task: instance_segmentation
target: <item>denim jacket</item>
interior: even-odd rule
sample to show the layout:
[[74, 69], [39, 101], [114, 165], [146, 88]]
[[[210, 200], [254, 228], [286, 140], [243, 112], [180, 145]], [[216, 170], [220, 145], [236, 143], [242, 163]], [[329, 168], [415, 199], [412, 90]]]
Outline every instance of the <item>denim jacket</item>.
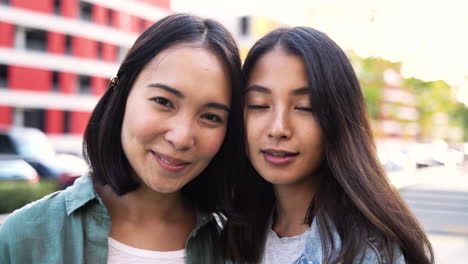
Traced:
[[[63, 191], [57, 192], [24, 207], [12, 213], [0, 227], [0, 264], [21, 263], [42, 263], [46, 264], [57, 263], [77, 264], [84, 263], [103, 264], [107, 263], [108, 247], [108, 237], [111, 225], [110, 218], [106, 208], [97, 194], [94, 190], [92, 181], [90, 176], [86, 175], [78, 178], [74, 185]], [[186, 242], [186, 263], [191, 264], [205, 263], [210, 264], [224, 263], [222, 251], [219, 245], [219, 237], [221, 228], [218, 222], [217, 215], [198, 212], [197, 217], [197, 223]]]
[[[292, 264], [322, 264], [323, 254], [322, 242], [320, 236], [317, 221], [315, 218], [311, 225], [310, 230], [310, 234], [306, 241], [305, 249], [301, 256]], [[367, 250], [363, 259], [362, 264], [404, 264], [405, 262], [404, 257], [397, 246], [393, 257], [393, 263], [390, 263], [385, 259], [383, 254], [378, 249], [376, 242], [372, 241], [369, 241]], [[340, 239], [336, 231], [333, 235], [334, 244], [339, 248], [341, 243]], [[353, 264], [359, 264], [362, 257], [357, 257]]]

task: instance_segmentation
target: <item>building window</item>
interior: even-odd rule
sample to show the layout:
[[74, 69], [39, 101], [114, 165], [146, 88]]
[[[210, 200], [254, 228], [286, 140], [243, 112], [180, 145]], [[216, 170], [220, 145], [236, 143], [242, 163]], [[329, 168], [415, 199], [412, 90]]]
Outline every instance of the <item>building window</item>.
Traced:
[[244, 16], [240, 18], [240, 35], [243, 36], [249, 36], [250, 34], [250, 18], [248, 16]]
[[79, 5], [80, 10], [79, 15], [80, 13], [80, 19], [86, 21], [92, 21], [92, 4], [86, 2], [80, 1], [80, 7]]
[[70, 35], [65, 35], [65, 52], [67, 55], [71, 55], [72, 51], [72, 40]]
[[8, 65], [0, 64], [0, 88], [4, 88], [8, 87]]
[[38, 51], [46, 51], [47, 45], [47, 32], [43, 30], [26, 28], [25, 33], [26, 37], [26, 49], [28, 49]]
[[70, 111], [64, 111], [63, 122], [63, 133], [65, 134], [69, 134], [71, 132], [70, 125], [70, 115], [71, 115]]
[[102, 59], [103, 57], [103, 43], [98, 41], [97, 44], [97, 57], [98, 59]]
[[107, 19], [107, 25], [111, 27], [113, 26], [113, 21], [114, 11], [111, 9], [107, 9], [107, 14], [108, 12]]
[[54, 14], [59, 15], [61, 14], [61, 0], [54, 0]]
[[141, 32], [145, 31], [147, 26], [146, 27], [146, 23], [145, 19], [139, 19], [139, 24], [140, 32]]
[[59, 90], [59, 72], [55, 71], [53, 71], [52, 74], [52, 91], [54, 92], [58, 92]]
[[14, 144], [9, 136], [4, 134], [0, 134], [0, 153], [3, 154], [17, 154]]
[[90, 81], [90, 77], [88, 76], [83, 75], [79, 75], [78, 78], [78, 92], [81, 94], [90, 94], [91, 92]]
[[45, 132], [45, 111], [42, 109], [24, 109], [24, 127], [28, 127], [37, 128], [44, 132]]

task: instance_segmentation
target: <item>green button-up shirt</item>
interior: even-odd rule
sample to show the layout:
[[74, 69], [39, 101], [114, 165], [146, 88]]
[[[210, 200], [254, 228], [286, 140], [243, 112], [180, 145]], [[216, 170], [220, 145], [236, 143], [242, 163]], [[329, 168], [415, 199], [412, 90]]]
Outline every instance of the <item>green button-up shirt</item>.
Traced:
[[[91, 177], [86, 174], [77, 180], [73, 186], [45, 197], [22, 208], [12, 213], [0, 227], [0, 264], [19, 263], [42, 263], [46, 264], [57, 263], [75, 264], [82, 263], [107, 263], [108, 247], [108, 237], [111, 225], [110, 218], [106, 208], [94, 189]], [[224, 263], [219, 242], [220, 226], [213, 214], [198, 213], [197, 218], [197, 223], [186, 242], [186, 249], [187, 263], [191, 264], [212, 263]]]

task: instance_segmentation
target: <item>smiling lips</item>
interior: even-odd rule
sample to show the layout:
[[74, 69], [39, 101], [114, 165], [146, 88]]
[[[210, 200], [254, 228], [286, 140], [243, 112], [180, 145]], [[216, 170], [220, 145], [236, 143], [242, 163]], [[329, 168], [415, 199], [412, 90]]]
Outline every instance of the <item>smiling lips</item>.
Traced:
[[263, 149], [265, 150], [261, 150], [265, 160], [269, 163], [273, 164], [274, 165], [284, 165], [290, 163], [295, 159], [298, 154], [299, 156], [299, 152], [290, 152], [282, 150], [270, 149]]
[[190, 164], [191, 163], [183, 160], [181, 160], [165, 155], [159, 153], [153, 152], [154, 157], [155, 157], [157, 162], [159, 163], [161, 167], [169, 171], [173, 172], [177, 172], [182, 170]]

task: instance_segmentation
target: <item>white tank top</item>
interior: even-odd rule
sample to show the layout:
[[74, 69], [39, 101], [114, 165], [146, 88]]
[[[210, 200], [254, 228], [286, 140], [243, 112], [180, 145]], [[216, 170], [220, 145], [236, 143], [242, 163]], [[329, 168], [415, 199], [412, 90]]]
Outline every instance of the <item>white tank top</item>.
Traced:
[[126, 245], [109, 237], [108, 238], [108, 264], [125, 264], [130, 263], [153, 264], [155, 263], [160, 264], [185, 264], [186, 256], [185, 249], [174, 251], [155, 251], [136, 248]]

